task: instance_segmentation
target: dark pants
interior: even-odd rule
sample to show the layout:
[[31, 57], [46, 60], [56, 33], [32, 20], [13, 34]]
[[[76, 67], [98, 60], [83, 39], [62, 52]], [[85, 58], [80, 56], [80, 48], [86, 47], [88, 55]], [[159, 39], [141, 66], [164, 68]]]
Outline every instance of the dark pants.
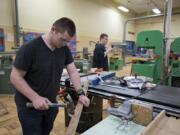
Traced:
[[19, 108], [18, 111], [18, 116], [22, 127], [23, 135], [49, 135], [53, 127], [53, 124], [58, 112], [58, 108], [52, 108], [46, 111], [38, 111], [34, 109], [23, 108]]

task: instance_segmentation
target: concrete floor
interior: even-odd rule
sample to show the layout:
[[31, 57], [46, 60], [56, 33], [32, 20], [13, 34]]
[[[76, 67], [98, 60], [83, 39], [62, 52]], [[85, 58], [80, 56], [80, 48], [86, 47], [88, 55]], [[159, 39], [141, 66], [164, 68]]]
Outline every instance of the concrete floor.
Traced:
[[[2, 103], [4, 107], [5, 106], [8, 111], [8, 114], [3, 115], [2, 116], [0, 112], [0, 135], [22, 135], [21, 128], [17, 117], [16, 108], [14, 101], [14, 97], [12, 96], [6, 95], [2, 96], [1, 94], [0, 99], [0, 103]], [[52, 129], [51, 135], [64, 135], [66, 131], [65, 122], [64, 114], [64, 110], [62, 109], [60, 109], [57, 117], [55, 121], [53, 131]], [[126, 65], [128, 66], [125, 66], [120, 70], [116, 72], [117, 77], [118, 76], [129, 75], [130, 73], [130, 71], [131, 65]], [[105, 109], [109, 107], [107, 100], [103, 100], [103, 110], [107, 110]], [[103, 111], [103, 118], [107, 117], [108, 115], [106, 111]], [[4, 109], [1, 107], [0, 107], [0, 109]], [[1, 110], [0, 111], [1, 113]]]

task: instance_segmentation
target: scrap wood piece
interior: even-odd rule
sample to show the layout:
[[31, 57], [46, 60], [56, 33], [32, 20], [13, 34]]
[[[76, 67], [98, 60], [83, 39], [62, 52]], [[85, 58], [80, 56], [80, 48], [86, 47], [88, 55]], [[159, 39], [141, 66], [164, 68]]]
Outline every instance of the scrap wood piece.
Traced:
[[168, 117], [165, 115], [165, 111], [162, 111], [145, 129], [142, 133], [141, 135], [178, 135], [180, 134], [179, 132], [180, 120], [179, 120], [174, 117]]
[[133, 120], [134, 122], [141, 125], [146, 126], [153, 120], [153, 110], [152, 106], [142, 103], [133, 103], [132, 106], [132, 111], [135, 116]]
[[[169, 132], [176, 134], [180, 134], [179, 130], [180, 124], [180, 119], [176, 119], [175, 117], [167, 117], [166, 115], [167, 120], [168, 119], [165, 126], [162, 126], [160, 127], [165, 129]], [[162, 122], [164, 122], [163, 120]]]
[[[67, 129], [67, 131], [65, 135], [75, 135], [77, 126], [78, 126], [79, 121], [83, 107], [83, 104], [78, 101], [78, 102], [75, 109], [74, 114], [71, 118], [69, 125]], [[84, 84], [83, 89], [86, 95], [89, 85], [89, 81], [85, 81]]]
[[153, 130], [154, 129], [155, 129], [160, 122], [165, 116], [165, 110], [162, 110], [164, 111], [160, 111], [162, 112], [149, 124], [141, 134], [142, 135], [151, 135], [151, 134]]
[[9, 113], [7, 109], [3, 104], [3, 103], [0, 102], [0, 116], [2, 116]]

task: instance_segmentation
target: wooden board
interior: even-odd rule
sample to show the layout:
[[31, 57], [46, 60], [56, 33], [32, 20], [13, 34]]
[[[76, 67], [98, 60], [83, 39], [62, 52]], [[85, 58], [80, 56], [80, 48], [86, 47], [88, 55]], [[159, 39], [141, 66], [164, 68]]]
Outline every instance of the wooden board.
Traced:
[[[71, 119], [71, 120], [67, 129], [67, 131], [65, 135], [75, 135], [77, 126], [78, 126], [80, 115], [81, 117], [81, 113], [83, 108], [83, 104], [78, 101], [77, 106], [76, 104], [75, 112]], [[86, 94], [88, 89], [89, 83], [89, 81], [86, 81], [85, 80], [83, 89], [85, 93]]]
[[177, 119], [173, 117], [168, 117], [165, 115], [165, 111], [162, 111], [144, 130], [141, 134], [142, 135], [180, 135], [180, 120]]
[[153, 108], [149, 105], [147, 105], [143, 103], [133, 103], [132, 106], [132, 111], [135, 116], [133, 120], [134, 122], [141, 125], [146, 126], [153, 120]]
[[144, 128], [146, 129], [140, 134], [143, 135], [150, 135], [153, 129], [158, 125], [161, 120], [165, 115], [165, 111], [162, 111], [151, 123], [146, 127], [148, 128]]

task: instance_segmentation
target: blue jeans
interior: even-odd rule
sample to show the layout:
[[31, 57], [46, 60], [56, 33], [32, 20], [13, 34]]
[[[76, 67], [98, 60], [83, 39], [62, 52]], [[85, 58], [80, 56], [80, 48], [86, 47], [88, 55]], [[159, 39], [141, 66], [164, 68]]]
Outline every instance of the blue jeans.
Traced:
[[39, 111], [34, 109], [24, 108], [18, 108], [18, 116], [22, 127], [23, 135], [49, 135], [53, 127], [53, 124], [58, 112], [58, 108], [50, 108], [49, 110], [43, 111]]

